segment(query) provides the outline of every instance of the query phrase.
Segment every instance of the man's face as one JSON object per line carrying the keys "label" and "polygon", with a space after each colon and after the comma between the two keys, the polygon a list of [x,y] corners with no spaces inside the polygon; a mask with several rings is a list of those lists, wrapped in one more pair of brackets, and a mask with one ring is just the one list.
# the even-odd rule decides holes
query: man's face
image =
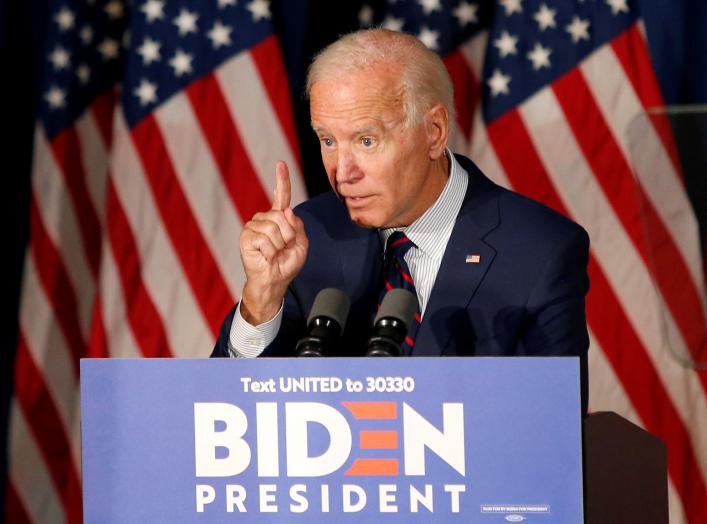
{"label": "man's face", "polygon": [[420,216],[435,200],[446,182],[446,172],[441,177],[430,155],[429,127],[423,123],[406,126],[402,103],[403,93],[397,85],[396,74],[374,71],[314,83],[310,93],[310,106],[312,125],[319,139],[323,162],[330,184],[345,203],[352,220],[363,227],[382,227],[407,226]]}

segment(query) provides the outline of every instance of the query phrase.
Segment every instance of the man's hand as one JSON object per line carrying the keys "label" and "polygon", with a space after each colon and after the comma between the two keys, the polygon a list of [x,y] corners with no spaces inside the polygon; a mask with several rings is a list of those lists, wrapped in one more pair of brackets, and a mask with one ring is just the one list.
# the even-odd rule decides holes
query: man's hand
{"label": "man's hand", "polygon": [[308,243],[303,222],[295,215],[290,207],[291,187],[287,165],[280,160],[276,165],[276,184],[273,205],[270,211],[255,214],[245,226],[240,237],[240,252],[246,275],[246,281],[241,302],[241,316],[252,325],[258,325],[271,319],[277,314],[288,286],[300,271],[307,257]]}

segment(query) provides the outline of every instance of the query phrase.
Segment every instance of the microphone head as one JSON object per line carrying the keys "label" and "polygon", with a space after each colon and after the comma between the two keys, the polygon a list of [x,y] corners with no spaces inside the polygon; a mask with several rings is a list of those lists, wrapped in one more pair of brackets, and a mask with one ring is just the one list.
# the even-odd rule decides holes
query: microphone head
{"label": "microphone head", "polygon": [[343,331],[350,308],[350,301],[347,295],[339,289],[331,288],[327,288],[320,291],[315,298],[307,322],[308,327],[314,319],[321,317],[327,317],[337,322]]}
{"label": "microphone head", "polygon": [[374,327],[381,319],[388,318],[394,318],[404,322],[406,327],[409,329],[412,323],[417,307],[417,297],[409,291],[401,288],[394,288],[387,293],[383,299],[380,307],[374,320]]}

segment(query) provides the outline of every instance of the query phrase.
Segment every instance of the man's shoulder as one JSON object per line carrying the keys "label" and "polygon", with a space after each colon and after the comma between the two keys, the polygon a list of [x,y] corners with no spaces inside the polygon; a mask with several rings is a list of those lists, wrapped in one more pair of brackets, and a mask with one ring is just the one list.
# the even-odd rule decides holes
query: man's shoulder
{"label": "man's shoulder", "polygon": [[483,199],[488,207],[497,207],[498,213],[498,227],[504,231],[514,230],[519,234],[529,234],[533,236],[541,237],[549,241],[556,240],[560,237],[573,236],[587,236],[586,231],[577,223],[561,213],[541,202],[512,190],[498,185],[484,175],[478,167],[468,158],[457,155],[457,159],[467,172],[470,179],[470,199],[476,198],[473,193],[477,191],[476,197]]}
{"label": "man's shoulder", "polygon": [[511,190],[499,186],[499,210],[507,220],[513,220],[521,228],[524,224],[528,227],[540,228],[548,234],[554,233],[559,234],[577,233],[584,230],[581,226],[570,218],[543,203]]}

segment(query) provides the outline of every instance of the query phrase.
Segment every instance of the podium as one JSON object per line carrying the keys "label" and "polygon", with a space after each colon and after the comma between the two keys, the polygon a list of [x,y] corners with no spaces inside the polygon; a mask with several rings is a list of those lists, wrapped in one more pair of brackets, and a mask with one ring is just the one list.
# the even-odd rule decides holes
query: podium
{"label": "podium", "polygon": [[81,374],[84,522],[372,522],[512,522],[573,524],[583,522],[582,466],[578,363],[576,358],[446,358],[404,359],[128,359],[82,360]]}
{"label": "podium", "polygon": [[583,430],[584,446],[585,520],[587,524],[668,524],[667,455],[664,442],[612,412],[591,413],[585,420]]}

